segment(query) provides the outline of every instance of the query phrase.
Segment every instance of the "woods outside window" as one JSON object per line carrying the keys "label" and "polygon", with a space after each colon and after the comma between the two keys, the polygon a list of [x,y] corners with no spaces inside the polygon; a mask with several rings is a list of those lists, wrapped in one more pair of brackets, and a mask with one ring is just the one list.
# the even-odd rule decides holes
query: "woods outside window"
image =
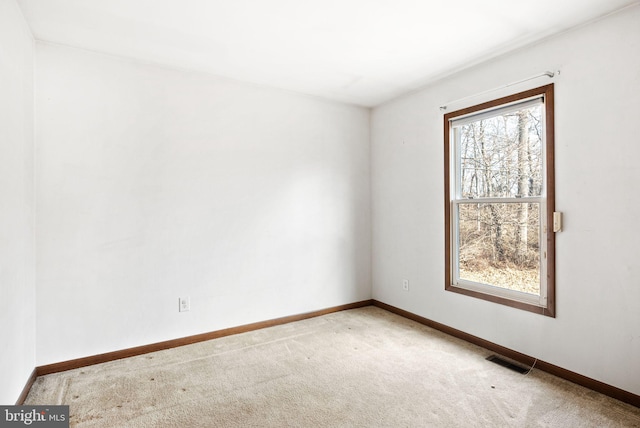
{"label": "woods outside window", "polygon": [[554,142],[553,97],[553,84],[545,86],[446,114],[444,118],[445,130],[445,153],[446,289],[479,298],[550,316],[555,316],[555,241],[553,229],[554,196],[553,153]]}

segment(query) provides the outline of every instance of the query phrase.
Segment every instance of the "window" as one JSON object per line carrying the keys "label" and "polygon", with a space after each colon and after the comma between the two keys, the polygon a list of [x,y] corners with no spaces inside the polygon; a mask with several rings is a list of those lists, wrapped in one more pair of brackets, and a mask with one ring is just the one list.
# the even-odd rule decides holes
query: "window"
{"label": "window", "polygon": [[555,238],[553,229],[554,197],[554,143],[553,84],[449,113],[444,116],[445,131],[445,154],[446,290],[550,316],[555,316]]}

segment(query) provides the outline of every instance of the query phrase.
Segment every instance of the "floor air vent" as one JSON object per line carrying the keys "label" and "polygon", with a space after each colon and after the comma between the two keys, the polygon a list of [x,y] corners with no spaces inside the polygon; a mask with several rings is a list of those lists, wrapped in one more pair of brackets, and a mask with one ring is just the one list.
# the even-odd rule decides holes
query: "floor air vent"
{"label": "floor air vent", "polygon": [[490,356],[485,359],[494,363],[522,374],[528,373],[529,369],[518,365],[506,360],[499,356],[495,355]]}

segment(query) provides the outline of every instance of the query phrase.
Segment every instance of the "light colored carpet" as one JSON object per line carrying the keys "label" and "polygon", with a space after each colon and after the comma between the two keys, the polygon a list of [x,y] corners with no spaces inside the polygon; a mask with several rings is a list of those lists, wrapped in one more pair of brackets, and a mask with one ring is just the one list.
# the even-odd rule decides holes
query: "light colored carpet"
{"label": "light colored carpet", "polygon": [[525,376],[485,360],[492,353],[376,307],[365,307],[256,331],[60,373],[39,377],[24,404],[70,404],[71,426],[83,427],[450,427],[640,427],[639,409],[534,369]]}

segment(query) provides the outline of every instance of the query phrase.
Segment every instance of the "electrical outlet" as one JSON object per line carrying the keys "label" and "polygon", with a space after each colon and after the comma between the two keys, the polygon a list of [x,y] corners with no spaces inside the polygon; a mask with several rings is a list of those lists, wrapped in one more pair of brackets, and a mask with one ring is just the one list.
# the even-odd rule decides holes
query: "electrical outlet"
{"label": "electrical outlet", "polygon": [[409,291],[409,281],[408,279],[404,279],[402,283],[402,287],[404,291]]}
{"label": "electrical outlet", "polygon": [[179,298],[179,312],[185,312],[190,311],[190,299],[188,296],[186,297]]}

